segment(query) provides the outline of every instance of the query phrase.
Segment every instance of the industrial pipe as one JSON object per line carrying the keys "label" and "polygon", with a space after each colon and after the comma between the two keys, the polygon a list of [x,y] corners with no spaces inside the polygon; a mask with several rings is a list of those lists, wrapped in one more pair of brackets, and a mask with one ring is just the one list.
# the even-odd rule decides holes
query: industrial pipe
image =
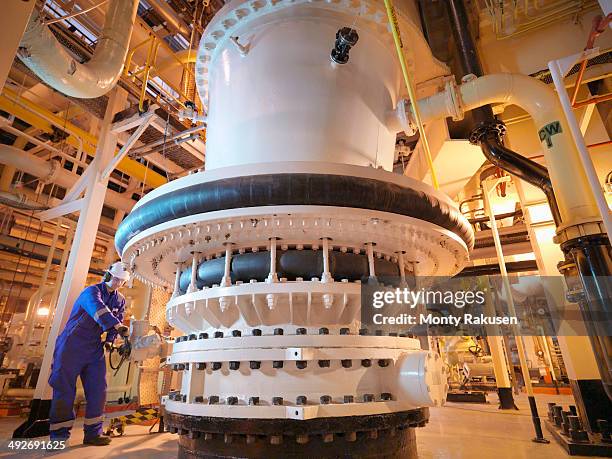
{"label": "industrial pipe", "polygon": [[500,122],[486,123],[475,130],[470,137],[470,142],[480,146],[486,158],[493,164],[542,190],[546,197],[551,210],[552,216],[556,226],[559,227],[562,223],[558,206],[547,169],[539,164],[505,147],[502,142],[503,135],[505,134],[505,126]]}
{"label": "industrial pipe", "polygon": [[139,0],[112,0],[109,5],[102,31],[97,43],[94,55],[90,61],[85,64],[78,63],[56,39],[48,27],[41,22],[38,12],[32,14],[21,41],[19,57],[30,70],[51,87],[69,96],[81,98],[94,98],[102,96],[115,86],[120,76],[127,53],[134,20],[137,12]]}
{"label": "industrial pipe", "polygon": [[163,0],[147,0],[147,2],[151,7],[161,18],[165,22],[168,29],[172,32],[181,34],[185,38],[189,40],[191,35],[191,30],[187,24],[180,18],[170,5]]}
{"label": "industrial pipe", "polygon": [[[47,161],[17,148],[7,145],[0,145],[0,164],[7,165],[37,177],[44,183],[51,182],[65,188],[70,188],[79,177],[67,170],[62,168],[59,162],[55,161]],[[134,204],[133,200],[127,197],[122,194],[109,189],[106,193],[106,197],[111,207],[127,212],[131,210]]]}
{"label": "industrial pipe", "polygon": [[457,89],[449,87],[444,91],[418,101],[420,112],[424,122],[451,116],[457,111],[462,112],[491,104],[500,103],[519,106],[527,111],[535,122],[544,150],[559,208],[559,214],[563,223],[562,229],[578,224],[601,221],[602,217],[598,210],[593,193],[589,185],[575,145],[571,138],[570,130],[555,92],[543,82],[528,76],[517,74],[493,74],[474,79],[462,85]]}

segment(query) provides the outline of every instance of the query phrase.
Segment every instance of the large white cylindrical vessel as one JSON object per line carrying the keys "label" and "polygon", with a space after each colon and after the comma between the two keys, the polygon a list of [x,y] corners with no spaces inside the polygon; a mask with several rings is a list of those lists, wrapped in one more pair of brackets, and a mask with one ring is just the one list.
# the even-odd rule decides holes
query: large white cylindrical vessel
{"label": "large white cylindrical vessel", "polygon": [[[382,2],[239,0],[228,3],[208,25],[198,51],[197,85],[208,115],[206,169],[160,187],[141,199],[117,230],[116,247],[140,280],[172,290],[166,319],[186,334],[177,341],[168,362],[180,375],[180,385],[164,400],[167,425],[180,434],[180,453],[185,457],[302,457],[368,454],[372,457],[409,457],[415,455],[414,428],[427,422],[427,408],[444,402],[447,380],[436,356],[420,350],[419,341],[406,335],[381,337],[361,324],[361,281],[381,276],[414,277],[417,264],[420,275],[452,275],[463,268],[474,239],[471,227],[450,198],[422,183],[391,172],[396,131],[403,121],[396,116],[396,104],[403,97],[399,66]],[[444,74],[446,69],[434,59],[413,20],[400,17],[406,51],[418,84]],[[347,49],[339,37],[359,35]]]}

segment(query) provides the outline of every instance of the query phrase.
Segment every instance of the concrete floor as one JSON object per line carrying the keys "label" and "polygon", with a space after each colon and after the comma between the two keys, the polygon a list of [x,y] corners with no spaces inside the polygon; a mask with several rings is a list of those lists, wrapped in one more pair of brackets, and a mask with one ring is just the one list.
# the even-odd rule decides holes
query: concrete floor
{"label": "concrete floor", "polygon": [[[485,405],[450,403],[443,407],[431,409],[431,419],[426,427],[417,429],[417,440],[420,459],[489,459],[552,459],[568,457],[562,448],[545,432],[546,437],[551,439],[551,444],[545,445],[532,443],[533,429],[526,397],[521,395],[517,401],[520,411],[498,411],[497,406],[497,399],[495,395],[489,396],[490,404]],[[114,438],[110,446],[102,447],[86,447],[82,445],[82,434],[81,425],[77,420],[69,451],[53,453],[37,453],[25,452],[18,454],[0,453],[0,457],[17,457],[40,458],[45,457],[83,459],[116,458],[118,457],[156,459],[176,457],[177,445],[176,436],[168,433],[158,434],[147,434],[148,427],[130,426],[123,437]],[[536,395],[541,416],[545,415],[547,402],[555,402],[567,405],[573,402],[570,396]],[[12,430],[21,420],[17,418],[0,418],[0,437],[3,451]]]}

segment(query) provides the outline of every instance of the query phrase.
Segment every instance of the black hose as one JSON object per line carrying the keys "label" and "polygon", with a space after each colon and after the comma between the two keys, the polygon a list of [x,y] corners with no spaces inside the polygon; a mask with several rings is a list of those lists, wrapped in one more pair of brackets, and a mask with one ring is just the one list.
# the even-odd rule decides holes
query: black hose
{"label": "black hose", "polygon": [[547,169],[543,166],[505,147],[502,142],[502,138],[505,133],[505,125],[499,121],[482,124],[472,131],[470,138],[471,143],[480,146],[486,158],[492,163],[507,172],[533,185],[542,190],[546,197],[551,210],[554,222],[557,227],[561,224],[561,218],[558,206]]}

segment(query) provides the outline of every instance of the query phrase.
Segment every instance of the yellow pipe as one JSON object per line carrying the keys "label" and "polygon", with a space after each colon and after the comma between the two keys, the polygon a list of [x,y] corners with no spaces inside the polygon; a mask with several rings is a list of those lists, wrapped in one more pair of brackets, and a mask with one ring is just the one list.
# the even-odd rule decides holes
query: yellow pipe
{"label": "yellow pipe", "polygon": [[[60,126],[64,126],[83,140],[83,150],[91,156],[95,156],[98,139],[86,131],[66,121],[50,111],[19,95],[10,89],[5,87],[0,97],[0,109],[17,117],[43,131],[49,133],[53,132],[52,125],[42,117],[47,118]],[[125,157],[117,166],[118,170],[152,187],[159,187],[168,181],[165,177],[149,169],[140,163]],[[76,148],[80,145],[79,139],[73,135],[69,135],[66,139],[67,143]]]}
{"label": "yellow pipe", "polygon": [[424,148],[427,161],[431,175],[433,187],[439,190],[439,184],[435,172],[431,152],[422,121],[419,112],[414,84],[409,74],[403,51],[403,47],[397,19],[393,5],[391,0],[384,0],[385,5],[389,21],[392,31],[397,52],[406,86],[409,94],[410,100],[413,101],[414,113],[420,135]]}

